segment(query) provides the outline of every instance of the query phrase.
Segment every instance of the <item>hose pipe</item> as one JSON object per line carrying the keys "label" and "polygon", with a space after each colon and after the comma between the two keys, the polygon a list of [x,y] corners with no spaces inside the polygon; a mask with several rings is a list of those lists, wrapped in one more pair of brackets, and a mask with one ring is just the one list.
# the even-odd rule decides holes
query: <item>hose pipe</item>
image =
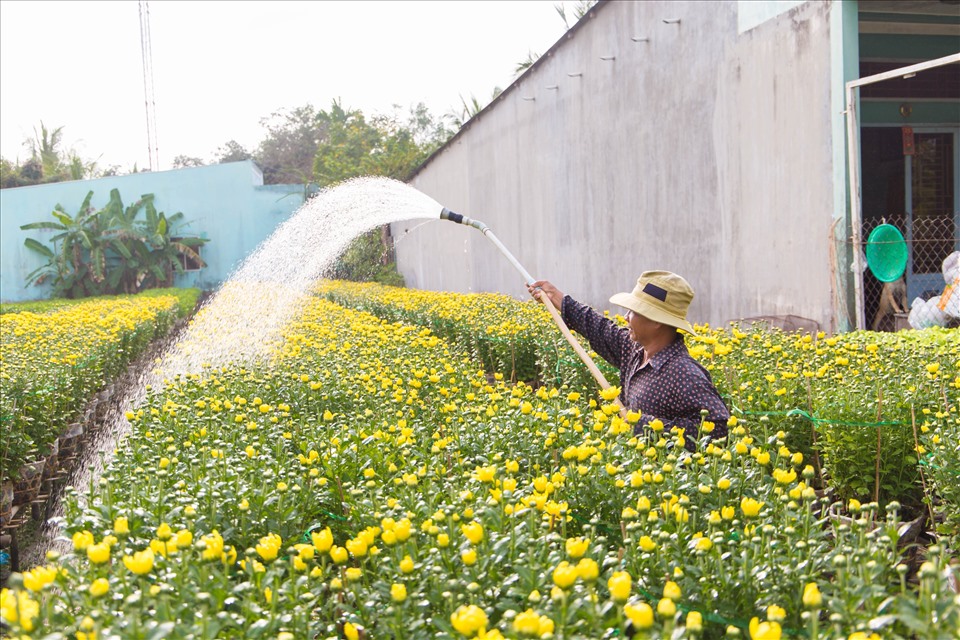
{"label": "hose pipe", "polygon": [[454,212],[444,206],[441,212],[440,217],[441,219],[473,227],[481,231],[500,251],[510,262],[524,278],[526,284],[531,284],[536,281],[531,275],[507,249],[485,223]]}
{"label": "hose pipe", "polygon": [[[531,275],[499,240],[486,224],[454,212],[445,207],[440,212],[441,219],[473,227],[481,231],[500,251],[511,263],[524,278],[527,285],[531,285],[536,281]],[[548,297],[544,295],[541,299],[556,324],[567,341],[598,383],[604,390],[611,386],[590,356],[586,352],[580,343],[572,334],[562,319],[560,314]],[[626,409],[618,402],[621,417],[626,420]]]}

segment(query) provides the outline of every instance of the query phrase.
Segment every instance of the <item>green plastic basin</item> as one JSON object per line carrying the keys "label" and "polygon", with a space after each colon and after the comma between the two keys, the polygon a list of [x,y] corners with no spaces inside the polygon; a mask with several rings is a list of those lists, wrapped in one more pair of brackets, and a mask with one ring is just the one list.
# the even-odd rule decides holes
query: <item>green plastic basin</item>
{"label": "green plastic basin", "polygon": [[870,233],[865,249],[867,264],[874,276],[881,282],[891,282],[900,278],[903,274],[907,265],[908,255],[908,248],[903,236],[898,228],[889,224],[881,224]]}

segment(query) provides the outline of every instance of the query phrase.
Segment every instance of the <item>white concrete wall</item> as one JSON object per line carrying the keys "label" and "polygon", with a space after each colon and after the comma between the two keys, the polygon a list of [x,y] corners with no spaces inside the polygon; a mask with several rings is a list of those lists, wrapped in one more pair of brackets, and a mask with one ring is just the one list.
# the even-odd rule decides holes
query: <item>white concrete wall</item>
{"label": "white concrete wall", "polygon": [[[607,2],[505,93],[418,173],[410,183],[453,210],[485,222],[535,277],[549,279],[564,291],[602,310],[612,292],[630,290],[643,269],[668,269],[684,275],[697,291],[689,318],[715,324],[738,318],[769,314],[793,314],[810,318],[831,329],[833,319],[828,234],[833,215],[833,149],[830,106],[830,3],[807,2],[738,35],[738,1],[712,1]],[[434,290],[497,291],[525,297],[523,280],[485,237],[474,230],[440,221],[426,225],[394,224],[398,264],[409,286]]]}

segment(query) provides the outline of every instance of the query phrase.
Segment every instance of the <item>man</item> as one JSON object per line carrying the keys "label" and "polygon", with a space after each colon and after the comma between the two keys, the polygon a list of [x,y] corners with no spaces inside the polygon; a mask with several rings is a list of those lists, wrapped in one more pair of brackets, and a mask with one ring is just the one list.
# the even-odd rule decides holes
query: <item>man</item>
{"label": "man", "polygon": [[627,308],[628,327],[624,328],[587,306],[564,294],[548,281],[537,281],[527,287],[535,299],[542,301],[540,296],[547,295],[570,328],[587,338],[594,351],[620,370],[621,388],[620,402],[627,408],[640,411],[642,417],[636,428],[637,434],[655,419],[660,419],[667,431],[675,425],[684,429],[687,449],[694,450],[702,420],[712,422],[715,427],[710,436],[717,438],[726,437],[729,412],[712,382],[709,372],[690,356],[680,330],[696,335],[685,315],[695,292],[681,276],[665,271],[646,271],[640,276],[632,293],[618,293],[610,298],[610,303]]}

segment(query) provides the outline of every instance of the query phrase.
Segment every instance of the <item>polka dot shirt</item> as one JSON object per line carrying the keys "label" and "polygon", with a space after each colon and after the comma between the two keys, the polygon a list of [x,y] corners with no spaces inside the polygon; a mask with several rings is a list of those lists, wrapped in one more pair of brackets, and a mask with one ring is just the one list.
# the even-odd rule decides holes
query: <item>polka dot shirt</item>
{"label": "polka dot shirt", "polygon": [[[713,383],[708,371],[690,356],[681,334],[670,346],[658,352],[643,365],[644,349],[630,338],[629,329],[618,326],[615,322],[569,296],[565,296],[562,305],[562,317],[569,327],[587,338],[593,350],[611,364],[619,368],[622,387],[620,401],[628,409],[641,411],[642,418],[635,428],[639,434],[651,420],[660,419],[668,432],[672,426],[680,426],[685,432],[687,449],[694,450],[702,418],[715,424],[711,437],[720,438],[727,436],[727,422],[730,414]],[[701,410],[708,411],[705,419],[701,414]]]}

